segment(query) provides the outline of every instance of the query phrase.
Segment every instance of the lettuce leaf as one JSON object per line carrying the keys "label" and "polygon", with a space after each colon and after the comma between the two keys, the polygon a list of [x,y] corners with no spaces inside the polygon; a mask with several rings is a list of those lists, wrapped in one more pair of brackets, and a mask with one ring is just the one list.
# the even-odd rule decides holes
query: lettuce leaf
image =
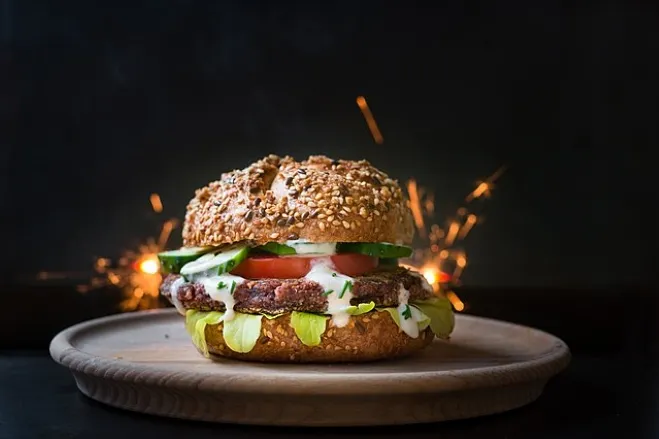
{"label": "lettuce leaf", "polygon": [[371,301],[370,303],[361,303],[356,306],[352,305],[346,308],[345,311],[349,314],[354,316],[363,314],[372,311],[375,307],[375,303]]}
{"label": "lettuce leaf", "polygon": [[262,312],[260,314],[270,320],[271,320],[275,319],[284,315],[286,313],[282,313],[274,315]]}
{"label": "lettuce leaf", "polygon": [[290,323],[301,342],[308,346],[316,346],[320,344],[322,335],[326,329],[326,321],[330,317],[323,315],[293,311],[290,318]]}
{"label": "lettuce leaf", "polygon": [[455,319],[452,307],[449,300],[443,297],[434,297],[434,298],[422,301],[416,301],[412,304],[419,309],[430,318],[430,325],[431,329],[436,336],[440,338],[447,338],[453,331],[455,324]]}
{"label": "lettuce leaf", "polygon": [[391,307],[387,307],[385,308],[377,308],[377,311],[383,312],[385,311],[389,313],[392,319],[400,329],[400,316],[397,308]]}
{"label": "lettuce leaf", "polygon": [[[436,336],[442,338],[448,338],[454,327],[454,315],[449,301],[443,298],[434,298],[426,301],[422,301],[410,303],[410,308],[412,313],[412,317],[416,320],[419,330],[423,332],[429,325]],[[378,312],[388,312],[395,323],[400,329],[400,315],[396,307],[376,308]]]}
{"label": "lettuce leaf", "polygon": [[413,304],[410,307],[412,316],[417,322],[418,327],[419,331],[423,331],[429,326],[431,322],[431,318],[423,312]]}
{"label": "lettuce leaf", "polygon": [[224,341],[229,348],[233,351],[243,353],[251,351],[254,347],[260,335],[262,315],[258,314],[246,314],[235,312],[234,318],[223,323],[223,333]]}
{"label": "lettuce leaf", "polygon": [[193,310],[186,310],[186,328],[189,334],[191,335],[193,344],[196,346],[205,357],[209,357],[208,349],[205,337],[205,329],[208,324],[218,324],[221,320],[224,314],[224,313],[215,311],[211,312],[200,312]]}

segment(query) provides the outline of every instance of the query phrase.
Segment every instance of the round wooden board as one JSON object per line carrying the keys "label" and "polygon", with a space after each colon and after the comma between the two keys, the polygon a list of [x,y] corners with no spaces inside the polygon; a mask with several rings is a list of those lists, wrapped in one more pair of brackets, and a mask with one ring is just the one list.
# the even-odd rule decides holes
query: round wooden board
{"label": "round wooden board", "polygon": [[98,401],[120,408],[157,415],[207,421],[267,425],[310,426],[351,426],[420,423],[473,417],[501,412],[525,405],[539,397],[548,379],[567,366],[571,355],[566,344],[552,335],[532,328],[466,315],[457,315],[454,335],[449,342],[437,340],[421,354],[404,359],[363,364],[325,365],[294,365],[250,363],[224,359],[208,360],[197,352],[184,328],[183,318],[172,309],[117,315],[81,323],[58,334],[51,343],[50,350],[53,359],[71,370],[82,393]]}

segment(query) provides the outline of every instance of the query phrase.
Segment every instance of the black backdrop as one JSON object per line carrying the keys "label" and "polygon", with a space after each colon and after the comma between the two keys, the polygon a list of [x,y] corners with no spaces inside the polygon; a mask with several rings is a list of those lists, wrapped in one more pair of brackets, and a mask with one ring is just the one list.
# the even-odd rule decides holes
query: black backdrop
{"label": "black backdrop", "polygon": [[[156,232],[166,216],[181,216],[195,188],[270,152],[301,157],[316,152],[344,158],[366,158],[402,181],[412,177],[435,192],[440,218],[453,211],[478,180],[505,164],[509,168],[484,206],[486,217],[465,243],[470,263],[463,280],[471,285],[545,285],[586,286],[649,282],[654,276],[654,166],[648,151],[657,145],[659,31],[655,6],[612,1],[584,2],[568,7],[552,2],[366,2],[142,1],[118,2],[1,0],[0,105],[4,126],[0,132],[0,210],[5,248],[0,257],[4,280],[32,275],[39,270],[88,270],[95,255],[114,256]],[[376,146],[354,101],[364,94],[384,135],[384,144]],[[147,201],[151,191],[161,193],[165,206],[165,217],[155,217]]]}

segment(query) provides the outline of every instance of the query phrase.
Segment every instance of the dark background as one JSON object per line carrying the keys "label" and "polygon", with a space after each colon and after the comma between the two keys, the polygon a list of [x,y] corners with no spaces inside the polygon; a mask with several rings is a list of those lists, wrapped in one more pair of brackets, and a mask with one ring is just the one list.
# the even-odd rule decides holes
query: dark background
{"label": "dark background", "polygon": [[[466,2],[359,2],[151,1],[113,2],[0,0],[0,109],[6,126],[0,131],[0,210],[5,251],[0,252],[3,279],[28,279],[39,270],[88,271],[96,255],[113,257],[159,231],[159,222],[171,216],[181,218],[194,190],[229,169],[240,168],[270,152],[300,157],[318,153],[344,158],[366,158],[403,182],[412,177],[435,192],[439,220],[454,212],[474,184],[503,165],[509,166],[490,199],[484,202],[485,222],[477,226],[465,244],[470,264],[463,277],[465,284],[487,286],[597,286],[650,284],[657,266],[651,255],[656,242],[654,164],[648,152],[657,143],[659,31],[655,5],[630,2],[579,2],[578,6],[546,1]],[[364,94],[385,138],[384,145],[375,144],[354,101]],[[159,192],[166,211],[160,218],[150,211],[149,193]],[[171,245],[179,245],[179,229]]]}
{"label": "dark background", "polygon": [[[479,180],[507,165],[491,199],[473,206],[485,215],[464,244],[470,260],[459,292],[468,313],[530,325],[557,335],[569,345],[574,357],[567,371],[551,381],[543,398],[527,408],[499,416],[433,426],[339,431],[337,436],[426,437],[658,437],[659,296],[656,292],[656,160],[652,158],[659,136],[659,12],[653,2],[610,1],[584,2],[517,1],[478,2],[238,1],[0,1],[0,236],[5,248],[0,253],[0,349],[0,376],[0,437],[116,437],[129,430],[144,435],[217,437],[218,426],[177,422],[112,410],[81,397],[69,372],[52,361],[45,348],[58,331],[83,320],[118,312],[121,291],[105,287],[83,296],[74,289],[97,256],[116,257],[158,232],[162,222],[172,216],[181,218],[194,190],[230,169],[242,167],[268,153],[365,158],[402,181],[413,177],[436,194],[439,221],[454,212]],[[306,435],[306,431],[219,426],[228,437]],[[375,144],[354,101],[365,95],[386,141]],[[71,272],[69,280],[36,282],[39,270]],[[161,194],[166,212],[155,216],[147,199],[153,191]],[[170,245],[180,245],[178,229]]]}

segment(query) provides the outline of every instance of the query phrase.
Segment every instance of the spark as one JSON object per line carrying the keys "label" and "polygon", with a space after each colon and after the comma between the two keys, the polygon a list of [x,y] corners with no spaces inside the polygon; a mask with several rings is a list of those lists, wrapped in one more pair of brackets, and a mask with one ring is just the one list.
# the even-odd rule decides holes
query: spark
{"label": "spark", "polygon": [[383,137],[365,99],[362,95],[356,98],[356,102],[362,113],[366,121],[370,131],[374,139],[377,144],[383,144]]}
{"label": "spark", "polygon": [[449,227],[449,229],[445,239],[445,242],[447,246],[451,246],[454,242],[456,237],[457,237],[460,226],[458,222],[453,221]]}
{"label": "spark", "polygon": [[139,263],[139,270],[144,273],[149,274],[155,274],[159,272],[160,266],[159,262],[156,255],[149,255]]}
{"label": "spark", "polygon": [[[77,291],[83,293],[109,285],[115,286],[123,291],[125,299],[119,304],[121,311],[131,311],[137,309],[147,309],[159,307],[159,287],[162,281],[162,277],[160,273],[160,265],[156,254],[165,249],[172,232],[177,226],[179,220],[169,219],[162,224],[158,239],[150,238],[135,250],[127,250],[115,263],[107,258],[97,258],[94,263],[94,269],[97,275],[91,278],[89,284],[77,286]],[[154,212],[158,213],[162,212],[162,202],[158,194],[153,193],[149,199]]]}
{"label": "spark", "polygon": [[446,294],[447,299],[450,301],[453,306],[455,310],[460,312],[464,310],[465,306],[461,299],[452,291],[447,291]]}
{"label": "spark", "polygon": [[477,219],[476,215],[472,214],[468,214],[467,218],[465,223],[460,230],[458,237],[460,239],[465,239],[467,235],[476,223]]}
{"label": "spark", "polygon": [[150,197],[150,201],[153,211],[157,213],[161,213],[163,210],[163,205],[160,196],[156,193],[152,193]]}
{"label": "spark", "polygon": [[407,185],[408,192],[410,200],[410,208],[412,212],[414,221],[417,228],[421,236],[421,237],[425,237],[425,232],[423,216],[421,209],[421,202],[420,200],[416,182],[414,179],[411,179]]}

